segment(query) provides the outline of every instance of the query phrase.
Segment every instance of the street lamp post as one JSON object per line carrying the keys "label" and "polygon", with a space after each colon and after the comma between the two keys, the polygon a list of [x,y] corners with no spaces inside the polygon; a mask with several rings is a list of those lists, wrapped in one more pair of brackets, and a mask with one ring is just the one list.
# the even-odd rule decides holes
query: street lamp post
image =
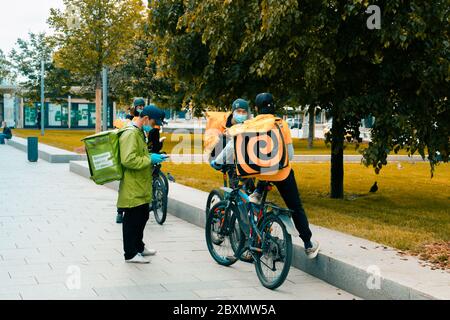
{"label": "street lamp post", "polygon": [[108,117],[108,100],[107,102],[108,96],[108,70],[106,66],[104,66],[102,72],[103,92],[103,115],[102,119],[103,125],[103,131],[105,131],[108,129],[108,125],[107,121]]}
{"label": "street lamp post", "polygon": [[44,80],[45,72],[45,62],[43,58],[41,61],[41,120],[40,118],[41,124],[41,136],[44,136],[45,132],[44,114],[45,110],[45,101],[44,92],[45,84]]}

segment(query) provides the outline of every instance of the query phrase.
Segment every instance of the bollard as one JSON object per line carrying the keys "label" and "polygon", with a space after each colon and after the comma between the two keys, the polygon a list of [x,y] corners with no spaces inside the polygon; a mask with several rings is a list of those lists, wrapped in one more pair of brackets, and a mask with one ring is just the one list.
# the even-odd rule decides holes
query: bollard
{"label": "bollard", "polygon": [[37,162],[38,158],[38,138],[36,137],[28,137],[27,140],[28,161],[33,162]]}

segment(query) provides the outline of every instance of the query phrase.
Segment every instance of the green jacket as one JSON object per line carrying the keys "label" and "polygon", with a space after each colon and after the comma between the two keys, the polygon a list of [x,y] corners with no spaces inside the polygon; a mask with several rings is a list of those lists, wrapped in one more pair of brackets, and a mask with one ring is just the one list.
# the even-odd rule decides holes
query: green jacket
{"label": "green jacket", "polygon": [[121,135],[119,139],[120,157],[123,168],[123,177],[120,182],[118,199],[117,204],[117,208],[131,208],[150,203],[152,199],[152,179],[151,162],[143,133],[141,130],[133,126],[128,126]]}

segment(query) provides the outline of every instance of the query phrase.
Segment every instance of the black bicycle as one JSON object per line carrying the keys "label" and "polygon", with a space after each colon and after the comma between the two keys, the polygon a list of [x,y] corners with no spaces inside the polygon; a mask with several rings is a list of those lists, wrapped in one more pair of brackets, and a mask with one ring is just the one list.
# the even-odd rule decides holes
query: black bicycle
{"label": "black bicycle", "polygon": [[[227,195],[225,200],[220,201],[211,208],[206,221],[205,234],[208,249],[215,262],[228,267],[239,260],[245,261],[243,258],[246,251],[250,254],[254,262],[257,275],[263,286],[270,289],[274,289],[280,286],[285,280],[289,272],[292,260],[292,236],[297,234],[291,218],[292,210],[281,208],[271,203],[266,201],[268,191],[273,187],[268,183],[263,193],[261,206],[251,203],[248,194],[243,189],[242,183],[235,188],[222,188]],[[219,244],[215,239],[221,239]]]}

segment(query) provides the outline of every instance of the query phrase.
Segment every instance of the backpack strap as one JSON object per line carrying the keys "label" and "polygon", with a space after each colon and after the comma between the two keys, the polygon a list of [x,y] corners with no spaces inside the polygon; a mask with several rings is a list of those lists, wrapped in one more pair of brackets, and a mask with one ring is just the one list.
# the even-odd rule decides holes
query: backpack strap
{"label": "backpack strap", "polygon": [[131,130],[137,129],[137,128],[131,125],[129,125],[120,129],[119,130],[117,133],[117,134],[119,137],[125,132]]}

